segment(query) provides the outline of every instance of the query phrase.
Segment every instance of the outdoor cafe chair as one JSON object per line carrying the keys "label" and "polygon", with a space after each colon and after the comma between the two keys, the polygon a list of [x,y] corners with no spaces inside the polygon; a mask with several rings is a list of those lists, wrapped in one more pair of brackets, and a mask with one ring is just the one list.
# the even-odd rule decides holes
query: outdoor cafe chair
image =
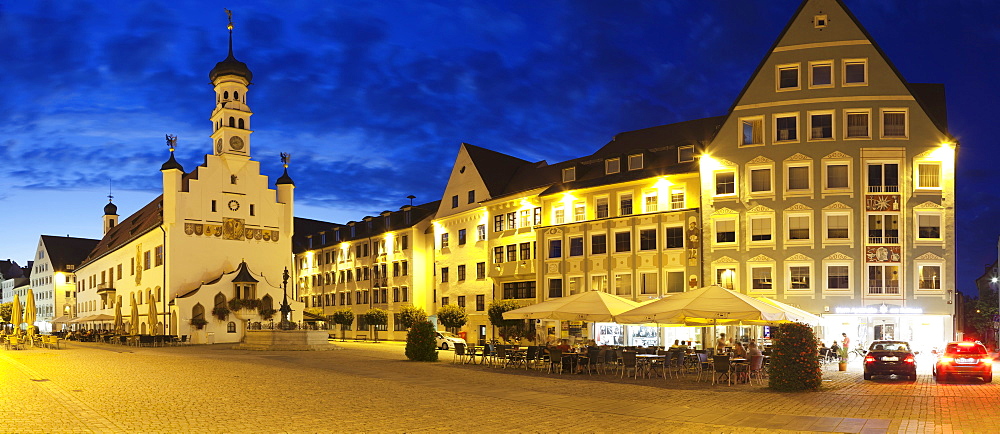
{"label": "outdoor cafe chair", "polygon": [[588,375],[592,375],[592,371],[600,366],[601,356],[601,350],[595,347],[591,347],[593,348],[588,348],[586,359],[587,365],[586,364]]}
{"label": "outdoor cafe chair", "polygon": [[702,381],[701,380],[702,375],[706,373],[710,373],[714,366],[708,361],[708,354],[705,352],[696,353],[699,361],[695,364],[698,375],[698,381]]}
{"label": "outdoor cafe chair", "polygon": [[524,359],[524,364],[526,369],[532,368],[540,359],[540,346],[529,346],[526,351]]}
{"label": "outdoor cafe chair", "polygon": [[748,381],[752,384],[753,379],[756,378],[762,386],[764,379],[763,373],[764,373],[763,367],[764,355],[755,355],[750,357],[748,376]]}
{"label": "outdoor cafe chair", "polygon": [[638,377],[638,362],[636,357],[637,353],[633,351],[623,351],[621,354],[621,373],[620,377],[624,377],[627,372],[630,368],[633,372],[634,379]]}
{"label": "outdoor cafe chair", "polygon": [[674,357],[676,353],[671,351],[657,350],[657,355],[665,357],[660,361],[658,361],[659,367],[662,373],[662,375],[665,379],[672,376]]}
{"label": "outdoor cafe chair", "polygon": [[465,344],[461,343],[454,343],[453,361],[453,365],[456,361],[461,362],[465,357]]}
{"label": "outdoor cafe chair", "polygon": [[486,343],[482,348],[480,352],[480,364],[492,363],[492,359],[494,352],[494,344],[490,343]]}
{"label": "outdoor cafe chair", "polygon": [[730,362],[730,356],[716,355],[713,359],[713,371],[712,384],[715,385],[718,379],[724,376],[726,377],[728,386],[732,384],[732,365]]}
{"label": "outdoor cafe chair", "polygon": [[508,360],[509,364],[515,367],[519,364],[524,364],[526,367],[526,351],[522,351],[514,349],[512,349],[508,355]]}
{"label": "outdoor cafe chair", "polygon": [[476,362],[476,358],[481,356],[482,347],[477,347],[472,344],[466,344],[466,348],[465,352],[467,358],[466,363],[470,363],[475,364]]}
{"label": "outdoor cafe chair", "polygon": [[508,360],[507,357],[507,345],[498,345],[496,351],[494,358],[494,368],[498,365],[503,368],[506,368]]}
{"label": "outdoor cafe chair", "polygon": [[558,370],[561,375],[563,367],[562,360],[563,355],[561,350],[555,349],[549,349],[549,356],[548,373],[552,373],[553,368],[559,369]]}

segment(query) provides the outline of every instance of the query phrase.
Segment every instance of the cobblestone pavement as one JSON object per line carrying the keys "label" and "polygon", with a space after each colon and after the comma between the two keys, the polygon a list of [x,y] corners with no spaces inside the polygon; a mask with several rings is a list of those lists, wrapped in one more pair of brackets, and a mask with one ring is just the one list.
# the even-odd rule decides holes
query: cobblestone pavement
{"label": "cobblestone pavement", "polygon": [[136,348],[93,343],[71,343],[63,349],[0,350],[0,432],[334,432],[381,431],[648,432],[991,432],[1000,431],[1000,417],[993,409],[1000,395],[1000,385],[961,381],[938,384],[929,376],[929,363],[923,364],[918,381],[861,380],[860,364],[847,372],[825,371],[823,391],[804,393],[776,393],[756,384],[716,385],[697,381],[692,374],[679,379],[623,379],[615,375],[552,375],[541,372],[451,363],[453,354],[442,350],[440,363],[406,362],[401,342],[338,343],[344,350],[323,352],[252,352],[231,350],[229,345]]}

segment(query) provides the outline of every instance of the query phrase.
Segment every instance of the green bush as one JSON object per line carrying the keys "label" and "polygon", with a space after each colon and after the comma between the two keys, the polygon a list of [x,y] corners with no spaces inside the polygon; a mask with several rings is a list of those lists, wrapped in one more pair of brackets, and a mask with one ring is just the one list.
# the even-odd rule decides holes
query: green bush
{"label": "green bush", "polygon": [[784,391],[816,390],[822,385],[822,372],[818,356],[818,343],[810,326],[800,323],[781,324],[773,329],[773,345],[770,357],[769,378],[769,387],[775,390]]}
{"label": "green bush", "polygon": [[405,355],[409,360],[420,361],[428,361],[433,362],[438,360],[435,335],[435,327],[430,321],[423,321],[413,324],[407,334],[407,340],[405,350]]}
{"label": "green bush", "polygon": [[334,312],[329,318],[332,322],[341,326],[341,336],[342,340],[346,340],[345,335],[346,327],[351,325],[354,321],[355,317],[353,312],[350,308],[345,308]]}
{"label": "green bush", "polygon": [[520,308],[520,304],[516,300],[507,299],[505,300],[497,300],[491,303],[488,308],[488,317],[492,325],[498,328],[502,339],[509,341],[516,341],[522,338],[530,339],[534,339],[534,328],[533,324],[527,321],[519,319],[508,320],[503,318],[503,313]]}
{"label": "green bush", "polygon": [[378,326],[387,325],[388,321],[388,314],[385,310],[377,308],[372,308],[366,313],[364,315],[366,322],[370,326],[376,326],[372,328],[374,341],[377,342],[378,338],[377,334],[378,330]]}
{"label": "green bush", "polygon": [[468,316],[464,308],[456,305],[445,305],[440,307],[437,314],[439,322],[446,327],[450,331],[455,332],[467,323]]}
{"label": "green bush", "polygon": [[398,321],[403,328],[410,329],[415,323],[426,321],[426,312],[421,308],[410,306],[404,306],[399,311]]}

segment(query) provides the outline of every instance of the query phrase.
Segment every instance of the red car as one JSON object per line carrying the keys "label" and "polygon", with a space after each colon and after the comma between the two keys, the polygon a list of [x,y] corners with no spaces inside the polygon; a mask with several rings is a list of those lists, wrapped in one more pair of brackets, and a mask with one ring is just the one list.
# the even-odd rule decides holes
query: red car
{"label": "red car", "polygon": [[983,344],[976,342],[952,342],[947,345],[944,353],[940,355],[932,371],[933,376],[938,380],[946,380],[949,376],[980,377],[986,383],[992,382],[992,375],[993,359]]}

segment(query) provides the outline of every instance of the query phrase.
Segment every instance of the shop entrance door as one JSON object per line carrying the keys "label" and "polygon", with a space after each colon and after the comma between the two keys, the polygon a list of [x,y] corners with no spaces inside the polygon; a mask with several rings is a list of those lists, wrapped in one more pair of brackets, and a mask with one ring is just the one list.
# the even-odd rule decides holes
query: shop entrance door
{"label": "shop entrance door", "polygon": [[888,324],[874,325],[874,340],[892,340],[896,339],[895,324],[886,323]]}

